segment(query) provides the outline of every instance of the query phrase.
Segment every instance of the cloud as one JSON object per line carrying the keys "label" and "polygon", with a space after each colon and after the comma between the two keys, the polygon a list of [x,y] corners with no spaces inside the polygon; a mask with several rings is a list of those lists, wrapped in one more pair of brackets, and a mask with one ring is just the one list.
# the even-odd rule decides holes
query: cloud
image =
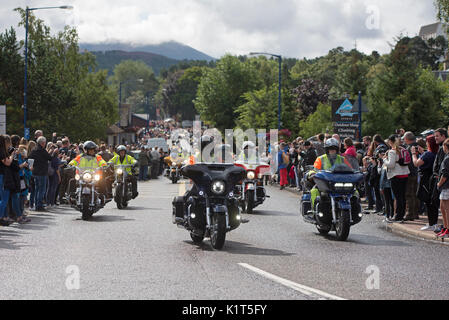
{"label": "cloud", "polygon": [[[246,54],[252,51],[267,51],[297,58],[306,57],[311,58],[325,54],[331,49],[340,46],[349,49],[353,48],[357,40],[357,48],[369,54],[373,49],[385,54],[390,50],[388,42],[401,33],[412,36],[418,34],[420,26],[436,21],[435,9],[431,1],[413,0],[392,1],[388,0],[244,0],[153,0],[149,1],[131,0],[126,1],[110,0],[59,0],[50,2],[54,6],[70,4],[76,8],[72,11],[60,10],[41,10],[34,13],[43,20],[55,31],[61,30],[65,24],[76,26],[82,42],[109,42],[116,41],[140,44],[153,44],[172,40],[184,43],[215,57],[219,57],[226,53],[237,54]],[[48,6],[49,2],[42,0],[2,0],[0,11],[0,30],[17,25],[19,20],[17,14],[12,11],[15,7],[28,5],[32,7]],[[18,35],[23,38],[24,32],[18,28]]]}

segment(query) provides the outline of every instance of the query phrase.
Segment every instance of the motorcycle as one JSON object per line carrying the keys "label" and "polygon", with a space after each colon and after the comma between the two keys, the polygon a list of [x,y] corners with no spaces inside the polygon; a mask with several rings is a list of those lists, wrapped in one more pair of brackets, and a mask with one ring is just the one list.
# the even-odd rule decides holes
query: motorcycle
{"label": "motorcycle", "polygon": [[121,210],[127,207],[130,200],[132,200],[132,182],[128,179],[129,175],[127,168],[133,168],[133,165],[114,165],[115,173],[115,180],[113,186],[115,188],[114,195],[114,200],[116,203],[118,209]]}
{"label": "motorcycle", "polygon": [[319,171],[313,176],[313,180],[321,195],[316,198],[314,208],[311,207],[311,196],[310,192],[304,192],[301,201],[300,210],[305,222],[315,224],[320,234],[325,235],[332,231],[336,231],[337,240],[342,241],[346,241],[349,235],[351,227],[361,222],[363,216],[360,203],[360,198],[356,189],[357,185],[363,181],[363,174],[354,171],[346,165],[337,165],[328,171]]}
{"label": "motorcycle", "polygon": [[203,242],[204,238],[210,238],[211,242],[213,248],[219,250],[223,248],[226,238],[227,233],[239,227],[241,223],[245,223],[248,221],[242,221],[238,204],[238,200],[234,197],[234,189],[236,184],[244,178],[245,170],[232,164],[197,164],[181,168],[182,175],[191,179],[194,183],[192,190],[183,197],[178,197],[173,200],[173,223],[189,231],[192,239],[194,243],[199,244]]}
{"label": "motorcycle", "polygon": [[169,172],[169,179],[173,182],[171,183],[176,184],[181,178],[181,165],[179,164],[174,164],[170,167]]}
{"label": "motorcycle", "polygon": [[82,213],[82,220],[89,220],[92,216],[106,205],[107,201],[105,195],[99,192],[99,185],[103,178],[105,169],[101,168],[81,168],[75,167],[76,172],[75,177],[75,193],[70,194],[70,202],[72,207]]}
{"label": "motorcycle", "polygon": [[243,212],[245,212],[249,214],[253,214],[253,209],[262,204],[269,197],[266,193],[264,182],[263,178],[265,173],[270,171],[270,166],[266,164],[250,164],[242,162],[236,162],[235,165],[243,168],[246,172],[246,179],[243,180],[242,183],[236,186],[236,194]]}

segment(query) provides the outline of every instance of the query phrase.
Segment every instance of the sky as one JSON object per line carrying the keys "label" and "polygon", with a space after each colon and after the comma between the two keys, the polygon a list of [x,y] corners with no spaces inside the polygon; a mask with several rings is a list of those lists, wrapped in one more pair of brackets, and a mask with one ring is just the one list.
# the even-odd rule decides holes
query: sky
{"label": "sky", "polygon": [[155,44],[167,41],[177,41],[192,47],[218,59],[225,54],[243,55],[253,52],[267,52],[293,58],[312,58],[324,55],[331,49],[340,46],[348,50],[355,48],[368,54],[375,50],[382,54],[390,52],[390,45],[398,35],[413,36],[418,35],[420,26],[436,22],[436,11],[432,0],[174,0],[20,0],[0,0],[0,32],[14,25],[19,38],[24,38],[24,29],[17,27],[19,20],[18,14],[12,10],[17,7],[36,7],[72,5],[74,10],[41,10],[33,12],[48,24],[54,32],[62,30],[65,24],[77,27],[81,43],[94,43],[123,42],[138,45]]}

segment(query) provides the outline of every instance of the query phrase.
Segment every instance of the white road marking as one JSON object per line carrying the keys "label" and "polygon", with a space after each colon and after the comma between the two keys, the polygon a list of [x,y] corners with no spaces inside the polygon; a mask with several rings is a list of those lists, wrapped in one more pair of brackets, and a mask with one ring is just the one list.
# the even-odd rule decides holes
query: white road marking
{"label": "white road marking", "polygon": [[320,297],[321,299],[336,300],[346,300],[346,299],[333,295],[327,293],[320,290],[305,286],[282,278],[262,270],[245,263],[239,263],[240,266],[250,270],[262,276],[292,289],[308,296],[313,297]]}

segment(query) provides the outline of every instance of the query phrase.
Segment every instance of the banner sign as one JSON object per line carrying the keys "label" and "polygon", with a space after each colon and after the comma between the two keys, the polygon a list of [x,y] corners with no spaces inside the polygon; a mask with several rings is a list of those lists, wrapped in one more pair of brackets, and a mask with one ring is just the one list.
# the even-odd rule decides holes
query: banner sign
{"label": "banner sign", "polygon": [[355,141],[359,139],[359,113],[354,110],[354,101],[350,101],[348,98],[344,100],[338,100],[332,101],[332,119],[334,127],[334,133],[340,135],[341,139],[350,138]]}

